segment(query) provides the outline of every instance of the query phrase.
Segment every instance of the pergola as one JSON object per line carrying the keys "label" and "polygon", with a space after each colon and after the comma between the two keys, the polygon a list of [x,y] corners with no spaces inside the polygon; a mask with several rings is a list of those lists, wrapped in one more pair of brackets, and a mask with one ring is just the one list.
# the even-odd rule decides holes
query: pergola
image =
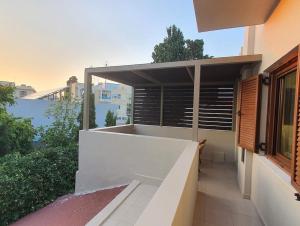
{"label": "pergola", "polygon": [[[193,133],[193,140],[197,140],[198,135],[199,117],[200,85],[221,84],[231,84],[239,79],[242,70],[261,62],[262,55],[246,55],[242,56],[227,57],[207,59],[184,61],[161,63],[155,63],[104,67],[86,68],[84,76],[84,108],[83,129],[88,131],[89,125],[89,102],[92,80],[92,76],[95,76],[132,86],[134,91],[141,88],[146,89],[151,91],[155,90],[155,96],[148,94],[155,102],[161,105],[155,107],[160,110],[157,116],[157,122],[159,119],[159,125],[163,127],[164,113],[164,104],[165,92],[168,87],[192,87],[191,114],[191,125]],[[147,97],[142,100],[147,102]],[[177,93],[181,93],[180,89],[178,89]],[[180,99],[182,96],[176,96]],[[151,110],[147,113],[151,114]],[[177,104],[175,100],[174,104]]]}

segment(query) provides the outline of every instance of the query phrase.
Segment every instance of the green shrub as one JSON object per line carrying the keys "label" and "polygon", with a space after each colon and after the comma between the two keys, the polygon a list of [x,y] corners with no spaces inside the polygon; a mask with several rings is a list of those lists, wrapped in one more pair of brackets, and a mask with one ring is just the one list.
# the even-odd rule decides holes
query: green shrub
{"label": "green shrub", "polygon": [[65,100],[57,101],[51,106],[46,113],[46,116],[53,119],[53,123],[49,126],[41,127],[38,130],[40,138],[40,142],[42,146],[49,147],[63,147],[67,146],[71,144],[77,144],[78,133],[79,131],[77,123],[78,112],[76,110],[78,102],[73,102],[68,99]]}
{"label": "green shrub", "polygon": [[58,197],[74,191],[73,190],[75,185],[75,175],[77,168],[77,146],[69,147],[67,148],[49,148],[42,150],[36,150],[26,155],[22,155],[19,153],[8,154],[1,158],[0,159],[0,225],[6,225],[46,205],[53,201]]}
{"label": "green shrub", "polygon": [[32,141],[35,135],[35,131],[31,123],[31,119],[23,119],[14,117],[5,111],[0,111],[0,155],[3,155],[7,153],[15,152],[19,152],[23,154],[28,153],[32,148]]}

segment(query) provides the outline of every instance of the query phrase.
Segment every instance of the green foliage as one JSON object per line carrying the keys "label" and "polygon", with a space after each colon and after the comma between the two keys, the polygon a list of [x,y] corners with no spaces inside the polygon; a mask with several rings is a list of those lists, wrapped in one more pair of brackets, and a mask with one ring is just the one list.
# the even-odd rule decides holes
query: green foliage
{"label": "green foliage", "polygon": [[127,119],[126,124],[130,124],[130,117],[127,117]]}
{"label": "green foliage", "polygon": [[115,126],[116,125],[116,121],[117,117],[116,114],[115,116],[113,112],[109,110],[106,115],[105,122],[105,126],[107,127],[111,126]]}
{"label": "green foliage", "polygon": [[32,141],[35,135],[35,131],[31,123],[31,120],[29,119],[16,118],[9,114],[5,111],[0,111],[0,155],[3,155],[7,153],[14,152],[19,152],[22,154],[28,153],[32,148]]}
{"label": "green foliage", "polygon": [[162,43],[157,44],[154,48],[154,53],[153,51],[152,56],[154,63],[169,62],[186,60],[199,59],[212,58],[207,55],[203,55],[203,51],[204,41],[201,39],[191,40],[189,39],[185,40],[183,34],[180,29],[174,25],[167,28],[167,36]]}
{"label": "green foliage", "polygon": [[[90,129],[95,128],[97,127],[96,120],[95,100],[95,96],[92,92],[90,96],[90,100],[89,119],[89,127]],[[81,106],[81,110],[78,116],[77,120],[79,124],[79,129],[82,130],[83,128],[83,115],[84,107],[84,103],[82,100]]]}
{"label": "green foliage", "polygon": [[41,127],[38,129],[42,144],[47,147],[63,147],[67,146],[71,144],[76,144],[78,136],[78,129],[77,120],[78,114],[76,109],[78,103],[72,101],[67,98],[64,100],[55,102],[49,109],[46,114],[49,117],[53,118],[54,122],[49,126],[45,127]]}
{"label": "green foliage", "polygon": [[7,225],[31,212],[36,210],[55,200],[58,197],[64,195],[73,191],[75,183],[75,175],[77,168],[77,146],[69,147],[67,148],[48,148],[44,150],[37,150],[25,155],[23,155],[16,153],[6,155],[0,159],[0,225]]}
{"label": "green foliage", "polygon": [[15,103],[14,94],[15,88],[11,86],[4,86],[0,85],[0,111],[4,111],[7,104],[12,105]]}

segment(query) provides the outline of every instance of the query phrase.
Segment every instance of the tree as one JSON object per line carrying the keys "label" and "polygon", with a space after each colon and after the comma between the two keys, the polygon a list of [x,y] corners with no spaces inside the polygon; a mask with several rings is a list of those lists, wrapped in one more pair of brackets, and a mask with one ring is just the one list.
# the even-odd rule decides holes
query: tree
{"label": "tree", "polygon": [[78,132],[78,128],[77,119],[78,115],[77,106],[78,102],[72,101],[68,98],[64,99],[66,100],[57,101],[52,105],[46,113],[46,117],[47,116],[53,119],[53,123],[49,126],[39,128],[39,133],[41,140],[42,144],[47,147],[63,147],[75,145],[77,144]]}
{"label": "tree", "polygon": [[105,122],[105,126],[107,127],[111,126],[115,126],[116,124],[117,115],[116,117],[113,112],[109,110],[106,115]]}
{"label": "tree", "polygon": [[6,110],[6,106],[15,104],[14,93],[15,88],[11,86],[0,86],[0,155],[6,154],[10,152],[19,152],[23,154],[29,152],[32,147],[32,141],[35,135],[35,131],[31,123],[30,119],[17,118],[10,114]]}
{"label": "tree", "polygon": [[154,48],[154,53],[153,51],[152,56],[154,63],[169,62],[187,60],[212,58],[207,55],[203,55],[204,40],[200,39],[192,40],[189,39],[185,40],[183,34],[180,29],[173,25],[167,28],[167,36],[162,43],[157,44]]}
{"label": "tree", "polygon": [[15,103],[14,94],[15,88],[11,86],[4,86],[0,85],[0,110],[5,110],[7,104],[9,105],[13,105]]}
{"label": "tree", "polygon": [[[90,129],[95,128],[99,125],[96,124],[96,118],[95,101],[95,95],[92,93],[91,92],[90,99],[90,103],[89,108],[90,106],[89,113],[89,127]],[[79,124],[79,129],[82,130],[83,128],[83,117],[84,105],[84,101],[82,101],[81,106],[81,110],[78,116],[77,120]]]}

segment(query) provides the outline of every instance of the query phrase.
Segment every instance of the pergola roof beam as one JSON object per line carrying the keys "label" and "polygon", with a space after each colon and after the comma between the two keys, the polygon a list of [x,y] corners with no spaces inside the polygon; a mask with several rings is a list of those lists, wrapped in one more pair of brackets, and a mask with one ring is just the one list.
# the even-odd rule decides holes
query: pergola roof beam
{"label": "pergola roof beam", "polygon": [[186,69],[188,73],[188,74],[190,77],[193,82],[194,80],[194,78],[192,73],[189,67],[186,67]]}
{"label": "pergola roof beam", "polygon": [[163,84],[161,82],[155,79],[151,76],[142,71],[130,71],[133,73],[138,76],[143,78],[144,79],[149,81],[155,84],[159,85]]}

